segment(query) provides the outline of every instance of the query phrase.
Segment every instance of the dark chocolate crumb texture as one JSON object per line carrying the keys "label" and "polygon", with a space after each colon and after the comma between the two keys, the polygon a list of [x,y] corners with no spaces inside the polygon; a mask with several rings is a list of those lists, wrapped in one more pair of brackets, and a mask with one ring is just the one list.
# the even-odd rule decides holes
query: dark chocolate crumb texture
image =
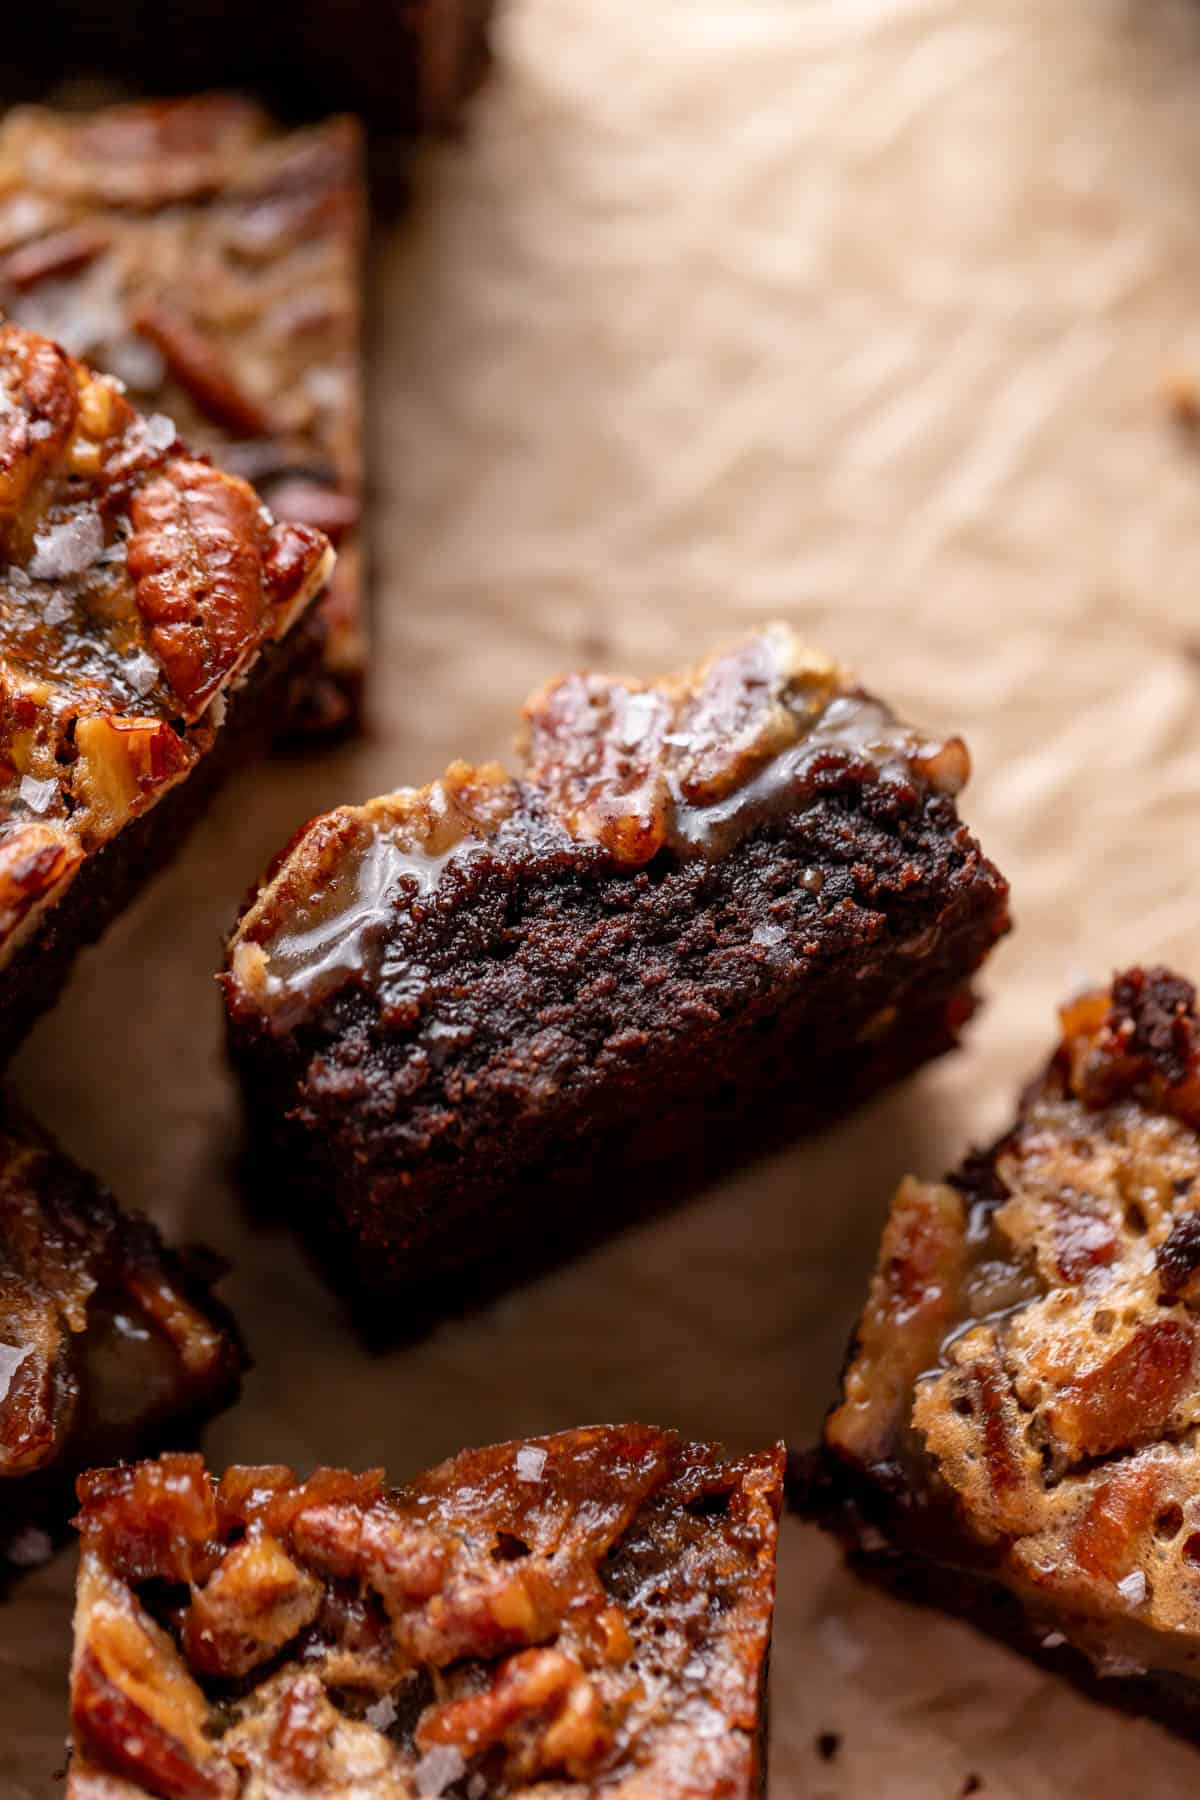
{"label": "dark chocolate crumb texture", "polygon": [[279,519],[320,527],[340,547],[337,572],[321,605],[326,627],[322,668],[301,692],[289,727],[296,731],[337,729],[357,717],[367,652],[358,524],[361,506],[360,288],[367,208],[361,132],[354,119],[339,118],[293,133],[279,132],[261,108],[241,98],[217,94],[173,101],[113,106],[86,113],[14,108],[0,124],[0,310],[122,381],[139,409],[172,419],[182,436],[228,471],[248,478]]}
{"label": "dark chocolate crumb texture", "polygon": [[737,1458],[650,1427],[598,1427],[464,1453],[397,1490],[384,1490],[381,1474],[320,1470],[302,1484],[288,1467],[231,1468],[217,1481],[193,1455],[90,1473],[79,1482],[82,1540],[71,1685],[72,1754],[67,1800],[272,1800],[319,1795],[321,1800],[488,1800],[502,1796],[620,1796],[627,1800],[745,1800],[761,1792],[765,1762],[765,1682],[774,1597],[783,1450]]}
{"label": "dark chocolate crumb texture", "polygon": [[242,1352],[225,1316],[209,1297],[206,1271],[169,1253],[147,1219],[121,1212],[106,1191],[53,1146],[7,1096],[0,1099],[0,1580],[45,1558],[71,1514],[75,1477],[90,1464],[186,1441],[204,1419],[234,1400],[243,1365]]}
{"label": "dark chocolate crumb texture", "polygon": [[282,855],[233,933],[224,980],[233,1053],[274,1180],[303,1224],[339,1234],[359,1281],[382,1292],[459,1279],[516,1247],[526,1259],[560,1233],[613,1221],[624,1190],[612,1169],[713,1162],[845,1106],[854,1095],[949,1046],[972,1007],[969,978],[1007,925],[1007,886],[958,819],[954,798],[969,773],[964,744],[914,732],[834,665],[774,625],[681,676],[649,684],[581,674],[559,679],[528,703],[522,772],[455,764],[433,785],[342,808],[309,824]]}
{"label": "dark chocolate crumb texture", "polygon": [[0,325],[0,1051],[8,1051],[61,985],[75,947],[95,937],[149,869],[165,858],[222,764],[225,738],[245,751],[261,703],[266,730],[285,699],[286,665],[310,643],[300,624],[329,575],[333,556],[324,534],[308,526],[276,524],[247,484],[188,454],[165,415],[139,416],[114,381],[93,373],[43,336]]}
{"label": "dark chocolate crumb texture", "polygon": [[818,1463],[801,1463],[801,1499],[837,1530],[867,1568],[920,1597],[936,1597],[1037,1653],[1046,1652],[1112,1698],[1200,1730],[1200,1363],[1200,1048],[1194,986],[1162,969],[1133,970],[1063,1009],[1061,1047],[1023,1098],[1015,1127],[987,1154],[972,1156],[945,1186],[907,1179],[894,1199],[876,1273]]}

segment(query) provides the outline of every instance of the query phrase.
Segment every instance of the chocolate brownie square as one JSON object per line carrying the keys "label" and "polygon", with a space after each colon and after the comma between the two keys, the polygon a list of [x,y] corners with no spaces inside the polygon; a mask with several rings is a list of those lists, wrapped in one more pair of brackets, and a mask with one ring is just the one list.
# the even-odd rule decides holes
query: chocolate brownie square
{"label": "chocolate brownie square", "polygon": [[613,1225],[692,1179],[846,1107],[857,1097],[950,1046],[973,1007],[971,977],[1007,924],[1007,885],[960,821],[954,800],[969,771],[960,739],[928,739],[781,625],[759,632],[688,673],[652,683],[571,674],[529,702],[522,769],[454,764],[441,781],[333,812],[306,825],[279,859],[233,933],[224,980],[231,1047],[269,1181],[354,1289],[385,1297],[393,1318],[409,1320]]}

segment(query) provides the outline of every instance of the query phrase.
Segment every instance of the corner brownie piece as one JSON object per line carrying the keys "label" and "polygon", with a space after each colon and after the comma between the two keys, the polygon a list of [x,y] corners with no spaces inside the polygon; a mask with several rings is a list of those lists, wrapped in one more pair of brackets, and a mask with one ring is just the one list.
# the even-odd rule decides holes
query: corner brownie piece
{"label": "corner brownie piece", "polygon": [[248,485],[189,454],[166,417],[137,415],[118,388],[42,337],[12,325],[0,327],[0,1055],[10,1052],[37,1015],[53,1002],[79,946],[95,939],[153,869],[168,858],[227,767],[244,759],[276,724],[295,671],[317,646],[304,617],[328,577],[333,555],[322,533],[305,526],[275,524]]}
{"label": "corner brownie piece", "polygon": [[1007,886],[960,822],[953,799],[969,772],[961,740],[927,740],[780,625],[754,635],[687,674],[651,684],[583,674],[560,679],[530,701],[522,772],[454,764],[439,782],[333,812],[307,825],[282,856],[233,933],[224,980],[232,1050],[273,1183],[303,1224],[334,1237],[330,1254],[351,1261],[348,1278],[422,1309],[576,1241],[663,1197],[668,1185],[843,1108],[857,1095],[949,1046],[972,1009],[970,977],[1007,924]]}
{"label": "corner brownie piece", "polygon": [[865,1569],[960,1611],[1036,1653],[1047,1652],[1106,1697],[1200,1732],[1200,1469],[1194,1432],[1200,1417],[1200,1055],[1195,988],[1163,969],[1133,970],[1063,1010],[1061,1047],[1022,1099],[1015,1127],[986,1154],[972,1156],[946,1186],[906,1179],[893,1203],[872,1288],[844,1378],[842,1399],[827,1421],[821,1477],[801,1467],[801,1498],[841,1534]]}
{"label": "corner brownie piece", "polygon": [[8,1096],[0,1096],[0,1584],[13,1569],[42,1560],[69,1517],[76,1475],[91,1464],[189,1440],[199,1423],[234,1400],[245,1362],[225,1312],[211,1301],[207,1270],[170,1253],[146,1218],[121,1213],[106,1190],[56,1148]]}
{"label": "corner brownie piece", "polygon": [[356,121],[342,117],[292,134],[279,132],[259,106],[233,96],[213,95],[74,113],[16,108],[0,124],[0,310],[124,382],[138,407],[170,417],[181,435],[228,471],[248,478],[279,518],[321,528],[340,548],[337,571],[323,605],[327,631],[323,666],[300,693],[290,729],[328,732],[357,720],[366,661],[366,629],[358,525],[362,503],[360,292],[367,209],[361,133]]}
{"label": "corner brownie piece", "polygon": [[222,1800],[318,1795],[324,1800],[404,1800],[445,1794],[468,1800],[523,1794],[746,1800],[762,1791],[765,1762],[765,1684],[774,1595],[783,1449],[735,1458],[652,1427],[598,1427],[464,1453],[399,1489],[384,1491],[381,1474],[320,1470],[302,1484],[288,1467],[233,1468],[216,1481],[192,1455],[91,1473],[80,1480],[82,1542],[71,1685],[72,1751],[67,1800],[133,1800],[146,1795]]}

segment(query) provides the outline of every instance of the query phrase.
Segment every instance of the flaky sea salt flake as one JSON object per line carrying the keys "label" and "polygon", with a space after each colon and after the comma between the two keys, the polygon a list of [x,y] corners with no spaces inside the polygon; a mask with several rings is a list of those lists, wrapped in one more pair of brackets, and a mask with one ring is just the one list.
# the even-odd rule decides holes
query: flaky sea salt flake
{"label": "flaky sea salt flake", "polygon": [[53,778],[39,779],[26,774],[21,779],[18,790],[20,799],[33,813],[42,814],[47,810],[58,789],[58,784]]}
{"label": "flaky sea salt flake", "polygon": [[536,1484],[542,1480],[548,1454],[546,1450],[535,1446],[523,1446],[516,1454],[516,1475],[519,1480]]}
{"label": "flaky sea salt flake", "polygon": [[421,1757],[414,1770],[414,1780],[417,1793],[424,1800],[433,1800],[460,1778],[465,1771],[466,1765],[463,1757],[459,1750],[452,1746],[435,1746]]}
{"label": "flaky sea salt flake", "polygon": [[140,651],[126,662],[125,672],[131,686],[139,695],[144,696],[150,692],[159,680],[159,668],[154,658],[144,651]]}
{"label": "flaky sea salt flake", "polygon": [[385,1695],[368,1707],[364,1714],[365,1721],[376,1730],[382,1732],[388,1731],[398,1716],[398,1707],[394,1699]]}
{"label": "flaky sea salt flake", "polygon": [[1118,1591],[1129,1605],[1137,1607],[1147,1599],[1147,1580],[1143,1571],[1137,1568],[1117,1583]]}
{"label": "flaky sea salt flake", "polygon": [[97,513],[83,511],[76,513],[59,523],[37,532],[34,542],[34,554],[30,562],[30,572],[35,579],[52,581],[80,574],[93,565],[104,548],[103,524]]}

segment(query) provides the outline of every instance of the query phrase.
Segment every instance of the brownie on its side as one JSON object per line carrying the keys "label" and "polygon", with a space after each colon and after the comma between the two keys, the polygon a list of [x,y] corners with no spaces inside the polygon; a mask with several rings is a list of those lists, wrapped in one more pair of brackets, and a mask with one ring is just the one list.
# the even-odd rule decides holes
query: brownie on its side
{"label": "brownie on its side", "polygon": [[226,769],[245,759],[277,723],[296,672],[315,655],[318,639],[305,617],[328,577],[333,555],[323,534],[307,526],[275,524],[249,486],[187,453],[168,418],[137,415],[111,379],[95,375],[50,341],[13,325],[0,328],[0,1055],[8,1054],[61,988],[77,948],[95,939],[152,870],[169,857]]}
{"label": "brownie on its side", "polygon": [[404,1300],[394,1319],[462,1298],[475,1282],[567,1247],[661,1198],[666,1185],[841,1110],[857,1095],[948,1047],[972,1009],[970,977],[1007,925],[1007,886],[960,822],[953,800],[969,769],[960,740],[928,741],[777,625],[685,674],[650,685],[593,675],[565,676],[529,702],[522,772],[457,764],[431,786],[340,809],[307,825],[278,861],[233,934],[224,979],[232,1049],[272,1181],[302,1225],[328,1238],[345,1280]]}
{"label": "brownie on its side", "polygon": [[1063,1041],[1044,1074],[1025,1092],[1014,1128],[987,1154],[971,1156],[947,1186],[905,1180],[892,1206],[877,1270],[820,1457],[799,1468],[800,1500],[842,1536],[863,1568],[909,1593],[947,1606],[1058,1665],[1105,1697],[1200,1735],[1200,1464],[1195,1437],[1200,1410],[1200,1040],[1194,987],[1164,970],[1133,970],[1063,1010]]}
{"label": "brownie on its side", "polygon": [[524,1794],[747,1800],[761,1792],[765,1761],[765,1684],[774,1595],[783,1449],[741,1457],[637,1425],[591,1428],[462,1454],[400,1489],[385,1491],[381,1474],[320,1470],[302,1484],[288,1467],[233,1468],[216,1481],[192,1455],[91,1473],[80,1480],[82,1546],[71,1684],[72,1753],[67,1800],[134,1800],[145,1795],[252,1800],[319,1795],[325,1800],[407,1800],[444,1794],[468,1800]]}
{"label": "brownie on its side", "polygon": [[245,1362],[226,1315],[209,1297],[207,1278],[168,1251],[147,1219],[122,1213],[98,1183],[64,1156],[7,1096],[0,1099],[0,1584],[12,1570],[43,1559],[70,1516],[76,1475],[88,1465],[188,1441],[203,1420],[233,1402]]}
{"label": "brownie on its side", "polygon": [[189,444],[251,481],[279,519],[320,527],[340,548],[337,570],[323,604],[326,632],[323,667],[302,689],[288,729],[302,733],[343,728],[358,717],[367,651],[358,523],[361,507],[360,285],[367,213],[362,141],[356,121],[341,117],[298,132],[280,133],[260,107],[240,98],[211,95],[185,100],[107,107],[87,114],[17,108],[0,123],[0,310],[122,381],[138,408],[168,416]]}

